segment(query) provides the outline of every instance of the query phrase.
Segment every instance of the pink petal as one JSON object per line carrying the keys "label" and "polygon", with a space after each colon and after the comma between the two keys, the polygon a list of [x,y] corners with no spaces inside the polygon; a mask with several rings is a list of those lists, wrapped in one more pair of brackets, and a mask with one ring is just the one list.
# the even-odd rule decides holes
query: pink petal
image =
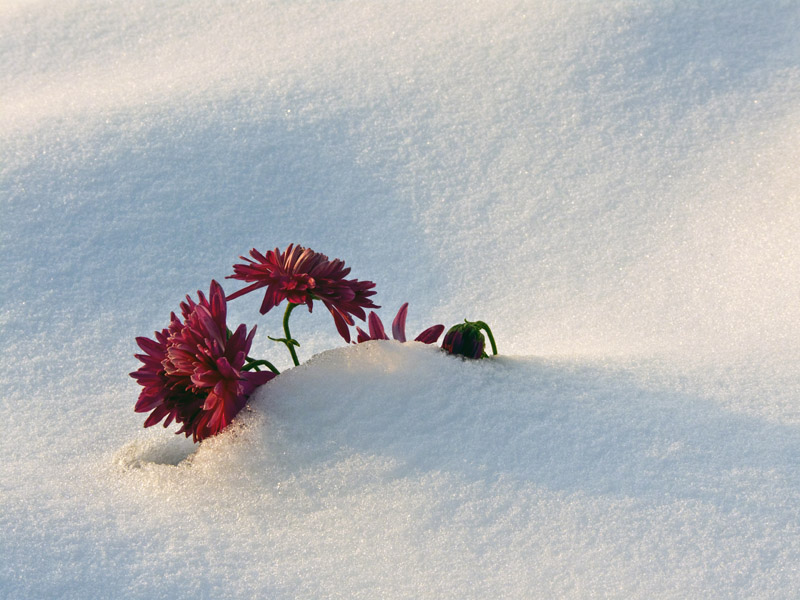
{"label": "pink petal", "polygon": [[356,327],[357,333],[357,343],[362,343],[371,340],[370,336],[359,327],[358,326]]}
{"label": "pink petal", "polygon": [[440,325],[435,325],[425,330],[416,337],[415,340],[423,343],[430,344],[435,343],[444,330],[445,329],[444,325],[438,324]]}
{"label": "pink petal", "polygon": [[406,319],[408,308],[408,302],[406,302],[400,308],[392,324],[392,330],[394,339],[402,342],[406,341],[405,331]]}
{"label": "pink petal", "polygon": [[378,339],[382,339],[386,340],[388,337],[385,332],[382,322],[378,316],[375,312],[370,312],[368,320],[370,337],[374,340]]}
{"label": "pink petal", "polygon": [[349,329],[348,325],[341,314],[332,307],[328,306],[329,310],[333,316],[335,324],[339,333],[345,342],[349,343],[351,338]]}

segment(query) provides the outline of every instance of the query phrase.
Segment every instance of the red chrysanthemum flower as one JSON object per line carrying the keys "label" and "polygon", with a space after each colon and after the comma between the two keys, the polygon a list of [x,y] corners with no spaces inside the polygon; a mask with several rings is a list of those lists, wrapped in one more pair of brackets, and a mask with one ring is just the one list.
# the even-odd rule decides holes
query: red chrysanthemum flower
{"label": "red chrysanthemum flower", "polygon": [[[366,341],[379,339],[388,340],[382,321],[375,312],[370,312],[368,320],[369,329],[369,333],[364,332],[361,328],[357,327],[357,343],[361,343]],[[392,334],[394,339],[401,342],[406,342],[405,326],[408,308],[407,302],[402,305],[394,319],[392,325]],[[429,344],[435,343],[444,330],[444,325],[439,324],[429,327],[417,336],[414,341],[417,341]]]}
{"label": "red chrysanthemum flower", "polygon": [[250,282],[248,286],[228,296],[228,301],[263,287],[267,287],[260,311],[263,315],[286,299],[292,304],[306,304],[311,312],[314,300],[320,300],[332,314],[338,331],[346,341],[350,341],[349,326],[354,325],[353,316],[362,320],[366,318],[364,308],[380,308],[369,298],[375,294],[373,282],[344,278],[351,272],[340,259],[329,260],[327,256],[301,246],[290,244],[283,253],[277,249],[267,252],[265,256],[253,248],[250,253],[251,258],[241,257],[246,263],[233,265],[234,274],[227,278]]}
{"label": "red chrysanthemum flower", "polygon": [[151,412],[144,424],[147,428],[165,419],[164,428],[174,421],[182,425],[178,432],[193,436],[195,442],[217,434],[228,425],[243,407],[252,391],[275,376],[273,372],[249,372],[243,370],[256,328],[247,335],[246,326],[242,324],[230,336],[226,324],[226,303],[224,291],[216,281],[212,281],[208,299],[198,290],[199,301],[195,302],[189,297],[181,304],[182,320],[172,313],[169,328],[155,333],[155,340],[139,336],[136,341],[145,354],[135,355],[144,365],[130,375],[143,387],[135,407],[135,412]]}

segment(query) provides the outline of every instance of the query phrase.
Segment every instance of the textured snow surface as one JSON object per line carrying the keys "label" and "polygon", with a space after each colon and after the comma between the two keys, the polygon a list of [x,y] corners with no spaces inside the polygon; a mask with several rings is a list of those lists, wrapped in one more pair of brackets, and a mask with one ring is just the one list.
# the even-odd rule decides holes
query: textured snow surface
{"label": "textured snow surface", "polygon": [[[366,2],[122,2],[6,0],[0,4],[0,308],[0,419],[0,598],[43,598],[784,598],[800,596],[800,35],[800,4],[792,0],[696,2]],[[229,274],[238,255],[294,242],[345,260],[356,278],[375,280],[385,323],[409,300],[408,332],[474,318],[491,323],[502,357],[469,363],[416,343],[376,342],[345,348],[325,310],[295,311],[292,326],[304,362],[258,390],[234,428],[197,446],[159,427],[142,431],[143,416],[135,414],[135,337],[163,328],[183,296]],[[278,313],[260,317],[256,296],[231,302],[228,321],[259,326],[253,353],[288,368],[287,354],[265,337],[280,333]]]}

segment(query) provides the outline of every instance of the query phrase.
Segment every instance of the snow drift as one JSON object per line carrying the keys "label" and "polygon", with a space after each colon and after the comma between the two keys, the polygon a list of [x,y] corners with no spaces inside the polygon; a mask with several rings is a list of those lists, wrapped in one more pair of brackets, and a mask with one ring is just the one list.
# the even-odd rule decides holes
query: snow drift
{"label": "snow drift", "polygon": [[[0,7],[0,325],[1,334],[0,595],[8,598],[166,597],[374,598],[797,597],[799,424],[800,172],[800,9],[795,2],[495,2],[470,5],[449,1],[216,3],[6,0]],[[144,431],[135,412],[134,338],[162,328],[182,297],[225,277],[240,254],[295,242],[347,261],[355,277],[376,281],[384,321],[409,300],[409,331],[475,318],[490,322],[503,357],[483,363],[467,364],[410,343],[344,348],[324,311],[297,315],[292,326],[304,362],[261,389],[235,428],[197,448],[161,429]],[[253,354],[285,363],[268,339],[280,329],[257,315],[257,302],[240,299],[230,305],[230,322],[259,326]]]}

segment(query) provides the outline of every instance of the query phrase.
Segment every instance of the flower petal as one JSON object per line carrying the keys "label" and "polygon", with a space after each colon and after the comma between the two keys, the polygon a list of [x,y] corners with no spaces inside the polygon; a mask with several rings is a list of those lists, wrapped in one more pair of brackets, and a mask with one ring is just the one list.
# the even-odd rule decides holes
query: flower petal
{"label": "flower petal", "polygon": [[338,332],[345,341],[345,342],[349,343],[351,338],[349,329],[348,325],[341,314],[336,310],[332,307],[328,307],[332,315]]}
{"label": "flower petal", "polygon": [[406,342],[405,330],[407,311],[408,313],[408,302],[406,302],[400,308],[392,324],[392,330],[394,339],[402,342]]}
{"label": "flower petal", "polygon": [[431,344],[436,342],[444,330],[446,326],[440,324],[429,327],[418,335],[414,340],[427,344]]}
{"label": "flower petal", "polygon": [[375,312],[371,311],[368,318],[369,330],[370,336],[372,340],[382,339],[386,340],[389,339],[385,332],[383,325],[381,320]]}

